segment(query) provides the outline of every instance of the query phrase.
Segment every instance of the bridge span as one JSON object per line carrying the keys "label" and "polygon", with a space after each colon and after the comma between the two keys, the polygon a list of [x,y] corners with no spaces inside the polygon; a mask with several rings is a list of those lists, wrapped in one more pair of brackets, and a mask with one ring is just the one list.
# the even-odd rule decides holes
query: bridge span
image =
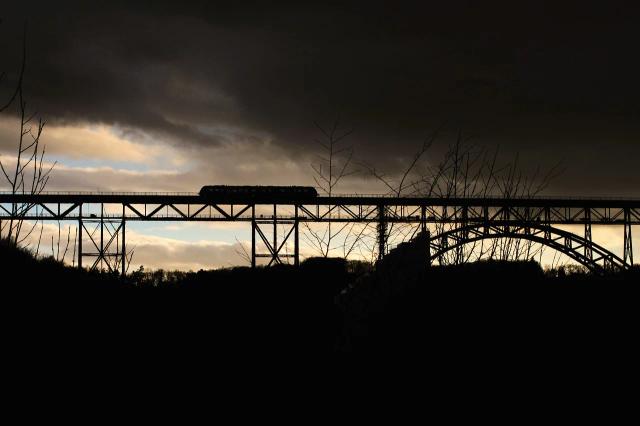
{"label": "bridge span", "polygon": [[[614,269],[625,269],[633,266],[632,225],[640,225],[640,198],[523,197],[511,198],[489,196],[480,198],[400,197],[381,195],[357,195],[319,196],[308,202],[263,199],[258,201],[249,197],[231,202],[210,197],[202,197],[196,193],[84,192],[45,192],[38,194],[0,193],[0,222],[25,221],[76,221],[79,229],[77,257],[79,267],[84,267],[84,260],[91,259],[89,269],[119,269],[124,275],[127,261],[126,238],[126,223],[132,221],[251,222],[252,236],[251,263],[255,267],[257,258],[266,258],[269,265],[280,263],[288,257],[299,263],[299,225],[303,223],[344,222],[375,224],[379,257],[384,256],[387,248],[387,229],[392,224],[414,224],[417,231],[430,233],[430,224],[447,224],[451,226],[429,236],[425,255],[429,262],[465,245],[479,240],[502,238],[521,239],[541,244],[563,253],[595,272],[602,273]],[[621,257],[592,241],[593,225],[619,226],[623,235],[624,249]],[[560,229],[556,225],[582,225],[583,231],[580,235]],[[291,254],[282,249],[292,239],[294,248]],[[256,248],[259,240],[267,252],[259,253]],[[286,226],[285,234],[278,235],[278,225]],[[266,227],[272,232],[268,239]]]}

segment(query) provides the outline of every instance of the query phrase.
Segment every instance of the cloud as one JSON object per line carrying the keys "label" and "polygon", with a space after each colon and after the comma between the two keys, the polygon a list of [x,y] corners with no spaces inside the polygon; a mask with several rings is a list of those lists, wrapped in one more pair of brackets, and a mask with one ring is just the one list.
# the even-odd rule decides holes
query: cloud
{"label": "cloud", "polygon": [[[130,163],[148,165],[164,164],[168,167],[179,167],[184,166],[187,160],[181,152],[165,144],[153,143],[143,143],[128,139],[116,128],[100,124],[94,125],[88,123],[72,126],[46,125],[40,141],[45,145],[49,156],[70,160],[84,160],[88,162],[119,163]],[[8,116],[0,117],[0,151],[16,154],[20,125],[19,120]]]}
{"label": "cloud", "polygon": [[[387,160],[395,155],[409,156],[432,129],[446,120],[445,143],[461,128],[484,145],[500,145],[509,155],[519,150],[529,163],[553,164],[564,157],[569,166],[567,176],[553,187],[567,191],[597,192],[615,186],[623,195],[631,192],[640,182],[632,161],[640,155],[640,131],[635,124],[640,88],[636,77],[640,65],[632,54],[637,28],[629,16],[614,8],[554,6],[551,10],[539,4],[513,6],[422,4],[390,9],[374,3],[365,10],[345,5],[336,10],[321,4],[213,7],[204,3],[187,1],[175,6],[149,5],[143,7],[115,2],[102,6],[47,4],[29,8],[30,35],[27,93],[30,104],[55,124],[95,123],[192,151],[241,141],[258,146],[267,138],[296,161],[300,152],[315,152],[313,122],[330,123],[339,113],[345,126],[356,130],[351,140],[359,156],[395,173],[401,165]],[[19,27],[27,11],[24,6],[10,5],[1,29],[8,35],[0,43],[10,75],[19,56]]]}

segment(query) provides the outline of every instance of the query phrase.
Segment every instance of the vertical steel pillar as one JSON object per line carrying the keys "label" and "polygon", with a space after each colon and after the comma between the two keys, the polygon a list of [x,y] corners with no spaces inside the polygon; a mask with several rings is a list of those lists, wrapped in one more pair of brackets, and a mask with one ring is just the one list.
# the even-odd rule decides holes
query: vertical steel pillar
{"label": "vertical steel pillar", "polygon": [[483,206],[483,234],[488,236],[489,232],[489,209],[487,205]]}
{"label": "vertical steel pillar", "polygon": [[445,235],[441,237],[441,246],[440,248],[441,252],[438,258],[439,265],[444,265],[444,253],[446,249],[448,246],[448,237]]}
{"label": "vertical steel pillar", "polygon": [[550,220],[551,222],[550,215],[550,208],[545,206],[544,211],[544,225],[545,229],[544,233],[544,237],[547,241],[551,239],[551,234],[550,225],[551,227]]}
{"label": "vertical steel pillar", "polygon": [[[443,220],[443,229],[442,227],[443,231],[445,226],[444,224],[448,222],[448,206],[446,205],[442,207],[442,215],[441,219]],[[447,237],[445,237],[447,236],[441,237],[441,250],[446,247],[447,247],[448,241]],[[441,253],[438,257],[438,261],[439,265],[443,265],[444,263],[444,256],[441,251]],[[456,224],[453,225],[456,226]]]}
{"label": "vertical steel pillar", "polygon": [[127,260],[126,255],[126,233],[125,235],[126,229],[125,210],[125,206],[123,203],[122,218],[122,253],[121,252],[122,260],[121,270],[122,277],[126,277],[126,269],[127,271],[126,264]]}
{"label": "vertical steel pillar", "polygon": [[252,233],[251,252],[251,267],[254,268],[256,267],[256,229],[255,208],[255,204],[251,206],[252,212],[252,217],[251,224],[252,230],[251,235]]}
{"label": "vertical steel pillar", "polygon": [[424,236],[426,240],[427,247],[426,248],[427,266],[431,266],[432,263],[430,246],[431,242],[430,233],[428,230],[425,230]]}
{"label": "vertical steel pillar", "polygon": [[427,206],[423,205],[421,207],[421,232],[424,234],[426,234],[427,230],[426,215],[426,207]]}
{"label": "vertical steel pillar", "polygon": [[101,203],[100,224],[100,248],[99,253],[100,267],[101,271],[103,269],[104,259],[105,259],[104,254],[104,205],[105,204]]}
{"label": "vertical steel pillar", "polygon": [[[462,228],[463,226],[462,238],[465,243],[468,238],[468,229],[466,228],[468,223],[468,207],[463,205],[462,210]],[[457,264],[463,263],[464,248],[464,244],[459,244],[456,248],[455,257],[456,257],[455,262]]]}
{"label": "vertical steel pillar", "polygon": [[377,205],[378,213],[378,260],[380,260],[384,257],[386,249],[386,230],[385,209],[384,205]]}
{"label": "vertical steel pillar", "polygon": [[584,208],[584,219],[585,223],[584,228],[584,235],[585,241],[584,253],[585,257],[589,260],[593,259],[592,245],[592,241],[591,208]]}
{"label": "vertical steel pillar", "polygon": [[[462,223],[463,227],[466,227],[468,224],[468,206],[463,206],[462,209]],[[465,231],[465,237],[467,233],[468,233],[466,229]]]}
{"label": "vertical steel pillar", "polygon": [[564,240],[564,244],[565,248],[569,249],[569,251],[572,247],[572,241],[569,237],[565,237]]}
{"label": "vertical steel pillar", "polygon": [[630,209],[625,207],[624,212],[624,251],[623,260],[626,265],[633,266],[633,256],[632,237],[631,220]]}
{"label": "vertical steel pillar", "polygon": [[503,228],[505,233],[509,233],[511,228],[509,224],[511,215],[510,207],[506,206],[503,209],[502,219],[504,222],[504,228]]}
{"label": "vertical steel pillar", "polygon": [[78,222],[79,220],[78,229],[78,269],[82,269],[82,253],[83,227],[84,227],[82,218],[83,214],[82,215],[83,206],[81,203],[79,206],[79,217]]}
{"label": "vertical steel pillar", "polygon": [[275,203],[273,206],[273,258],[272,262],[275,264],[279,263],[278,249],[277,238],[277,206]]}
{"label": "vertical steel pillar", "polygon": [[294,264],[295,266],[299,266],[299,224],[298,209],[298,205],[295,205],[294,224]]}

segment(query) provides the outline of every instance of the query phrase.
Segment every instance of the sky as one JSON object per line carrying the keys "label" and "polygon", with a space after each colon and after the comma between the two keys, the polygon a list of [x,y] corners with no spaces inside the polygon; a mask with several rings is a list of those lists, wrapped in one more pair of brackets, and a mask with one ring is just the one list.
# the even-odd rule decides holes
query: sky
{"label": "sky", "polygon": [[[441,129],[426,159],[435,164],[460,132],[477,146],[498,150],[503,158],[518,158],[524,169],[550,168],[560,162],[563,172],[551,182],[545,193],[552,195],[580,195],[635,196],[640,182],[637,160],[640,153],[640,61],[637,54],[638,8],[625,2],[488,2],[454,1],[441,2],[289,2],[105,2],[35,2],[4,6],[0,12],[0,71],[7,75],[0,85],[0,100],[9,94],[20,67],[23,27],[27,23],[27,56],[24,88],[29,110],[46,120],[47,159],[58,162],[49,184],[49,190],[156,191],[196,191],[204,184],[314,184],[311,165],[323,151],[315,140],[322,137],[315,123],[328,128],[339,119],[339,128],[353,131],[346,141],[358,163],[366,163],[392,177],[400,173],[433,130]],[[198,233],[177,235],[150,227],[139,229],[141,236],[179,240],[181,244],[203,244],[217,237],[218,244],[235,244],[229,233],[212,230],[202,242]],[[18,121],[13,109],[0,115],[0,154],[8,162],[14,154]],[[356,167],[353,175],[341,183],[338,192],[381,192],[380,184],[363,169]]]}

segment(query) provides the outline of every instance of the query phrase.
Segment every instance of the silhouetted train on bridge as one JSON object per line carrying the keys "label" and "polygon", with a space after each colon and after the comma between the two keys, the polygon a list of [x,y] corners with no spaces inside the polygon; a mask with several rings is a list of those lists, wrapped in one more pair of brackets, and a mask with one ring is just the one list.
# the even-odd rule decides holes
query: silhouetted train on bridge
{"label": "silhouetted train on bridge", "polygon": [[200,191],[200,196],[219,203],[226,202],[238,202],[275,203],[294,202],[298,203],[314,201],[318,194],[315,188],[302,186],[240,186],[218,185],[212,185],[208,186],[203,186]]}

